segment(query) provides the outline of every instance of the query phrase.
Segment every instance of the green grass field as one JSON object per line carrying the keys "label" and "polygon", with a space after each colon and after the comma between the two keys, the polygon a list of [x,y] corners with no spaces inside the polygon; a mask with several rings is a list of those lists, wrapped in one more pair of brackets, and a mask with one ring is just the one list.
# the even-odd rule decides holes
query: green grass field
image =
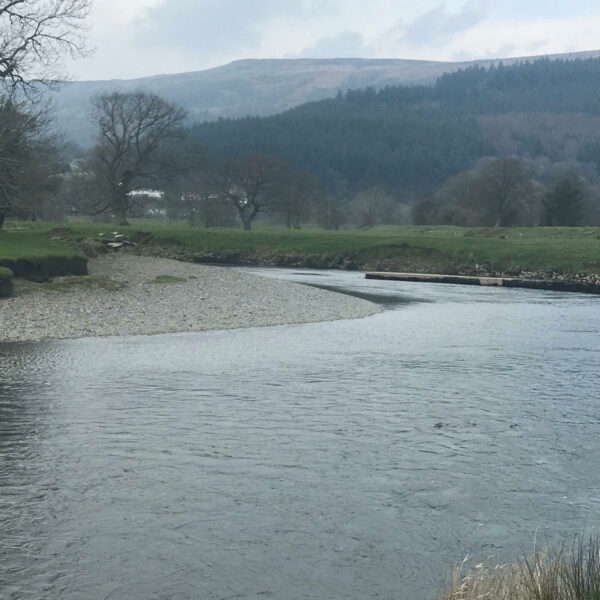
{"label": "green grass field", "polygon": [[75,248],[50,238],[53,232],[71,240],[97,238],[100,233],[109,233],[116,230],[138,240],[145,252],[185,257],[210,254],[270,262],[277,257],[302,257],[319,260],[348,258],[359,268],[381,268],[451,273],[477,270],[509,274],[517,274],[524,271],[574,273],[600,273],[600,228],[517,228],[511,229],[407,226],[403,227],[376,227],[366,230],[350,230],[330,231],[309,227],[299,231],[289,230],[281,227],[257,226],[249,233],[239,229],[190,227],[187,223],[159,220],[132,220],[129,228],[80,220],[67,223],[7,223],[7,230],[0,235],[0,259],[21,256],[36,256],[78,252]]}

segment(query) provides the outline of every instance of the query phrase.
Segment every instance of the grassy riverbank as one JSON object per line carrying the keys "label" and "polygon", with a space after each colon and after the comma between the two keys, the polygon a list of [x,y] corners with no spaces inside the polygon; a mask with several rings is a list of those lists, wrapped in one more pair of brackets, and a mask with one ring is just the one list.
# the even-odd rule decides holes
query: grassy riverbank
{"label": "grassy riverbank", "polygon": [[[132,220],[130,227],[116,228],[137,241],[141,252],[202,262],[253,264],[325,268],[342,268],[487,275],[522,275],[530,272],[542,277],[560,274],[580,275],[585,274],[600,275],[600,228],[517,228],[513,229],[438,227],[376,227],[366,230],[325,231],[314,227],[293,231],[278,227],[257,226],[250,233],[237,229],[191,227],[185,223],[159,220]],[[82,221],[70,223],[19,223],[20,230],[10,229],[17,224],[8,223],[8,229],[0,238],[0,265],[6,257],[6,250],[14,252],[3,240],[20,240],[22,254],[27,244],[43,253],[66,251],[74,255],[78,251],[64,243],[97,238],[99,233],[112,231],[115,226]],[[52,235],[63,237],[63,243],[49,239]]]}
{"label": "grassy riverbank", "polygon": [[77,256],[81,254],[77,248],[65,244],[61,240],[52,238],[51,232],[53,228],[47,225],[41,225],[24,223],[17,226],[11,227],[0,233],[0,260],[16,260],[26,258],[33,260],[48,257],[64,256],[68,257]]}
{"label": "grassy riverbank", "polygon": [[15,276],[38,280],[44,280],[54,276],[68,274],[79,275],[87,273],[85,256],[76,246],[64,240],[52,239],[51,228],[45,225],[33,227],[29,224],[13,224],[0,232],[0,269],[9,269]]}
{"label": "grassy riverbank", "polygon": [[13,275],[12,271],[6,268],[0,266],[0,297],[5,297],[11,295],[13,288],[12,279]]}

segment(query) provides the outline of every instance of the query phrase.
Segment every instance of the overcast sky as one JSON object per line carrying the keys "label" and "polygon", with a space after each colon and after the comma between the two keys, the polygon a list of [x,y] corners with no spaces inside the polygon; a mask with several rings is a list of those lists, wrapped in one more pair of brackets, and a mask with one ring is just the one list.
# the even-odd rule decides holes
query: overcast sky
{"label": "overcast sky", "polygon": [[600,2],[591,0],[426,0],[254,0],[96,0],[90,22],[89,43],[96,49],[93,57],[68,64],[69,73],[76,79],[132,78],[156,74],[201,70],[244,58],[353,57],[380,58],[404,58],[448,61],[546,54],[600,49]]}

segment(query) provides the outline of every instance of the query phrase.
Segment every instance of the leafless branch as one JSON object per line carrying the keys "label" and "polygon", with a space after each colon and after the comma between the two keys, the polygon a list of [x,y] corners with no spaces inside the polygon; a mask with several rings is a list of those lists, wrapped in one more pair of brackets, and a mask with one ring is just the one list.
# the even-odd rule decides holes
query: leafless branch
{"label": "leafless branch", "polygon": [[85,39],[86,25],[85,20],[89,13],[92,0],[0,0],[0,81],[6,91],[11,92],[17,89],[27,92],[36,89],[36,84],[50,84],[64,77],[61,71],[64,56],[79,57],[86,55]]}

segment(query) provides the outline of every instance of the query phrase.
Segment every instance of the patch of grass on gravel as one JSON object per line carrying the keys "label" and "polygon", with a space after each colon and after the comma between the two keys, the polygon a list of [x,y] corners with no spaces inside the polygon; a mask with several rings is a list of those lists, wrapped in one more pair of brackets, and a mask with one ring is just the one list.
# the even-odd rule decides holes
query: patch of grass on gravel
{"label": "patch of grass on gravel", "polygon": [[47,283],[40,284],[39,289],[44,291],[66,293],[84,289],[90,289],[97,288],[109,291],[116,291],[124,288],[126,284],[107,279],[89,276],[74,276],[61,278]]}
{"label": "patch of grass on gravel", "polygon": [[166,284],[179,283],[183,283],[187,281],[187,279],[169,275],[158,275],[155,279],[149,282],[155,284]]}

